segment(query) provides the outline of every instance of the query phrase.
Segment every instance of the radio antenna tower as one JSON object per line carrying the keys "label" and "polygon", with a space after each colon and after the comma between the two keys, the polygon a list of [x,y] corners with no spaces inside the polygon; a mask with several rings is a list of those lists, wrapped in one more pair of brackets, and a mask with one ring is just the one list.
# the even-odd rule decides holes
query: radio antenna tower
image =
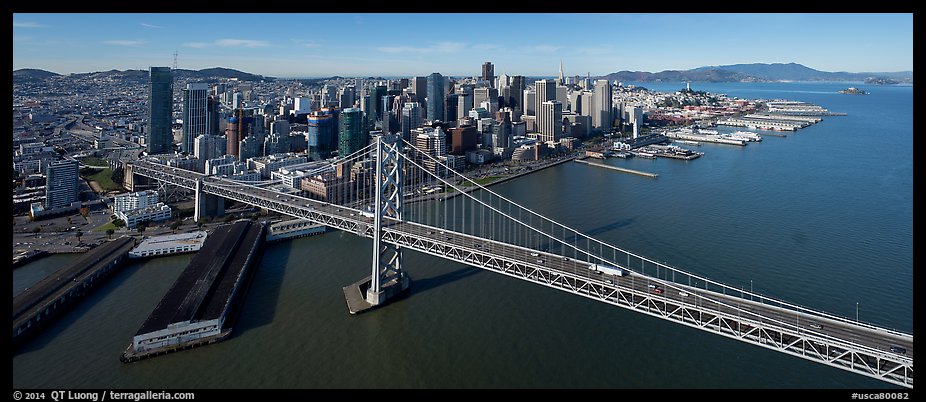
{"label": "radio antenna tower", "polygon": [[178,53],[175,51],[173,54],[173,62],[172,69],[175,70],[177,69],[177,57]]}

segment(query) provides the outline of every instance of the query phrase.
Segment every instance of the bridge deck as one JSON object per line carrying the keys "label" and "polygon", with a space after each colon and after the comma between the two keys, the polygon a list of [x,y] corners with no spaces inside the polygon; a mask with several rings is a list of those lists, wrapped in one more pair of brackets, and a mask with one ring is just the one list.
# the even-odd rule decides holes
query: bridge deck
{"label": "bridge deck", "polygon": [[[423,252],[564,290],[745,341],[781,351],[912,388],[913,336],[819,313],[798,311],[664,280],[636,273],[621,277],[607,275],[590,270],[588,262],[456,232],[383,217],[384,241]],[[358,210],[256,187],[242,187],[237,183],[169,167],[145,164],[145,168],[135,172],[189,188],[199,179],[205,180],[202,191],[369,237],[373,236],[372,219],[364,216]],[[901,346],[908,352],[904,356],[890,352],[890,346]],[[654,294],[649,285],[659,285],[665,292]]]}

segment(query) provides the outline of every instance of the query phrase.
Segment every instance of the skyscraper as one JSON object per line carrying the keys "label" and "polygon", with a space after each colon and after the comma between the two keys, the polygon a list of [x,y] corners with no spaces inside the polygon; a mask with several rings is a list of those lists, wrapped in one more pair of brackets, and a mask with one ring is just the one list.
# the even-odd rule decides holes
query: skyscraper
{"label": "skyscraper", "polygon": [[78,175],[78,162],[75,160],[57,160],[49,163],[46,169],[46,198],[44,204],[45,209],[52,209],[67,206],[78,199],[77,185]]}
{"label": "skyscraper", "polygon": [[194,140],[193,153],[198,160],[198,165],[201,172],[204,171],[205,161],[223,156],[227,150],[226,137],[222,136],[205,134],[197,136]]}
{"label": "skyscraper", "polygon": [[513,108],[520,110],[522,113],[526,113],[526,108],[523,104],[523,95],[526,85],[524,76],[519,75],[511,76],[510,92],[510,96],[507,102],[507,104]]}
{"label": "skyscraper", "polygon": [[227,142],[227,149],[226,154],[238,157],[239,153],[239,137],[238,133],[239,117],[233,116],[228,118],[226,128],[225,135]]}
{"label": "skyscraper", "polygon": [[494,88],[494,66],[491,62],[487,61],[482,66],[482,72],[481,79],[488,81],[489,85]]}
{"label": "skyscraper", "polygon": [[340,114],[338,140],[338,147],[339,157],[345,157],[359,150],[367,145],[366,134],[364,130],[363,115],[360,109],[356,108],[343,109]]}
{"label": "skyscraper", "polygon": [[539,139],[543,142],[551,141],[558,142],[562,135],[562,103],[556,100],[548,101],[542,103],[538,112],[537,119],[538,130],[540,134]]}
{"label": "skyscraper", "polygon": [[201,135],[211,134],[212,130],[210,126],[211,121],[208,109],[208,85],[204,83],[188,83],[182,92],[183,98],[183,118],[181,151],[190,154],[194,154],[194,139]]}
{"label": "skyscraper", "polygon": [[[416,94],[416,101],[419,102],[421,108],[423,113],[427,112],[425,99],[427,96],[427,85],[428,77],[422,77],[416,76],[411,80],[410,85],[412,92]],[[423,114],[423,118],[428,117]]]}
{"label": "skyscraper", "polygon": [[612,127],[611,115],[612,103],[612,88],[609,80],[597,80],[594,85],[594,93],[591,111],[592,121],[592,126],[600,129],[604,131],[609,131]]}
{"label": "skyscraper", "polygon": [[333,114],[325,114],[318,111],[307,116],[307,123],[308,127],[306,136],[308,152],[313,160],[319,160],[328,158],[337,147],[337,142],[338,134],[336,130],[335,118]]}
{"label": "skyscraper", "polygon": [[171,129],[172,100],[173,92],[173,77],[170,67],[149,67],[148,115],[148,130],[146,138],[146,146],[149,154],[160,154],[173,152],[173,143]]}
{"label": "skyscraper", "polygon": [[420,127],[422,123],[422,119],[420,106],[418,102],[409,102],[405,103],[401,112],[401,126],[402,138],[407,141],[411,141],[411,130]]}
{"label": "skyscraper", "polygon": [[556,84],[554,80],[546,80],[535,81],[535,100],[534,109],[535,115],[539,115],[542,103],[548,101],[556,99]]}
{"label": "skyscraper", "polygon": [[349,108],[354,106],[356,93],[355,91],[355,87],[351,86],[348,86],[343,88],[340,92],[339,99],[339,107],[342,109]]}
{"label": "skyscraper", "polygon": [[427,118],[433,121],[438,120],[446,121],[444,110],[444,77],[439,73],[433,73],[428,76],[427,83]]}

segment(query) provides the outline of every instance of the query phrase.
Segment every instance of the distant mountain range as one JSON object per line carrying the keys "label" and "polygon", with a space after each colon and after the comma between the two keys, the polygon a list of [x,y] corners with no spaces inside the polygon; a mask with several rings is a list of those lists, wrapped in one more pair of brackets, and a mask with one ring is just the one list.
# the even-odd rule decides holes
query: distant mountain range
{"label": "distant mountain range", "polygon": [[611,80],[638,82],[678,82],[682,81],[703,82],[764,82],[787,81],[864,81],[868,79],[881,79],[907,83],[913,83],[913,71],[889,72],[863,72],[859,73],[839,72],[829,72],[817,70],[795,63],[775,63],[771,64],[759,63],[700,67],[684,71],[668,70],[656,73],[633,71],[620,71],[601,77]]}
{"label": "distant mountain range", "polygon": [[[242,81],[258,81],[262,80],[269,81],[275,80],[275,78],[252,74],[232,69],[216,67],[200,70],[191,70],[179,69],[173,70],[175,79],[206,80],[218,78],[236,78]],[[149,74],[148,70],[110,70],[101,72],[79,73],[74,73],[67,76],[79,78],[117,77],[129,82],[134,81],[147,82]],[[21,69],[12,71],[14,83],[21,82],[27,82],[62,76],[56,73],[38,69]]]}

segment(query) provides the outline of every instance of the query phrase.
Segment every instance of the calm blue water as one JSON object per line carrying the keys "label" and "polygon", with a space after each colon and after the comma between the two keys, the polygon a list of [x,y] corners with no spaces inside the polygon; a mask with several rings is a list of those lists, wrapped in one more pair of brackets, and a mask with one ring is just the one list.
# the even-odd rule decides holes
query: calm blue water
{"label": "calm blue water", "polygon": [[[272,388],[383,387],[832,388],[885,388],[886,383],[741,343],[546,288],[417,253],[406,253],[406,267],[414,280],[410,296],[373,313],[350,317],[340,288],[368,274],[372,242],[339,231],[268,246],[232,339],[219,344],[123,366],[117,357],[189,259],[189,255],[133,263],[13,357],[13,387]],[[695,84],[694,88],[746,98],[780,98],[812,102],[849,116],[833,117],[783,138],[765,136],[764,142],[743,147],[706,144],[696,149],[707,153],[697,161],[613,159],[608,163],[660,174],[656,180],[568,162],[494,187],[496,191],[570,226],[622,247],[725,282],[778,297],[835,314],[854,317],[857,303],[862,321],[913,332],[912,287],[912,87],[860,86],[872,95],[850,96],[835,93],[847,83],[778,84]],[[13,271],[14,292],[49,271],[47,258]],[[650,89],[677,90],[684,84],[646,85]]]}

